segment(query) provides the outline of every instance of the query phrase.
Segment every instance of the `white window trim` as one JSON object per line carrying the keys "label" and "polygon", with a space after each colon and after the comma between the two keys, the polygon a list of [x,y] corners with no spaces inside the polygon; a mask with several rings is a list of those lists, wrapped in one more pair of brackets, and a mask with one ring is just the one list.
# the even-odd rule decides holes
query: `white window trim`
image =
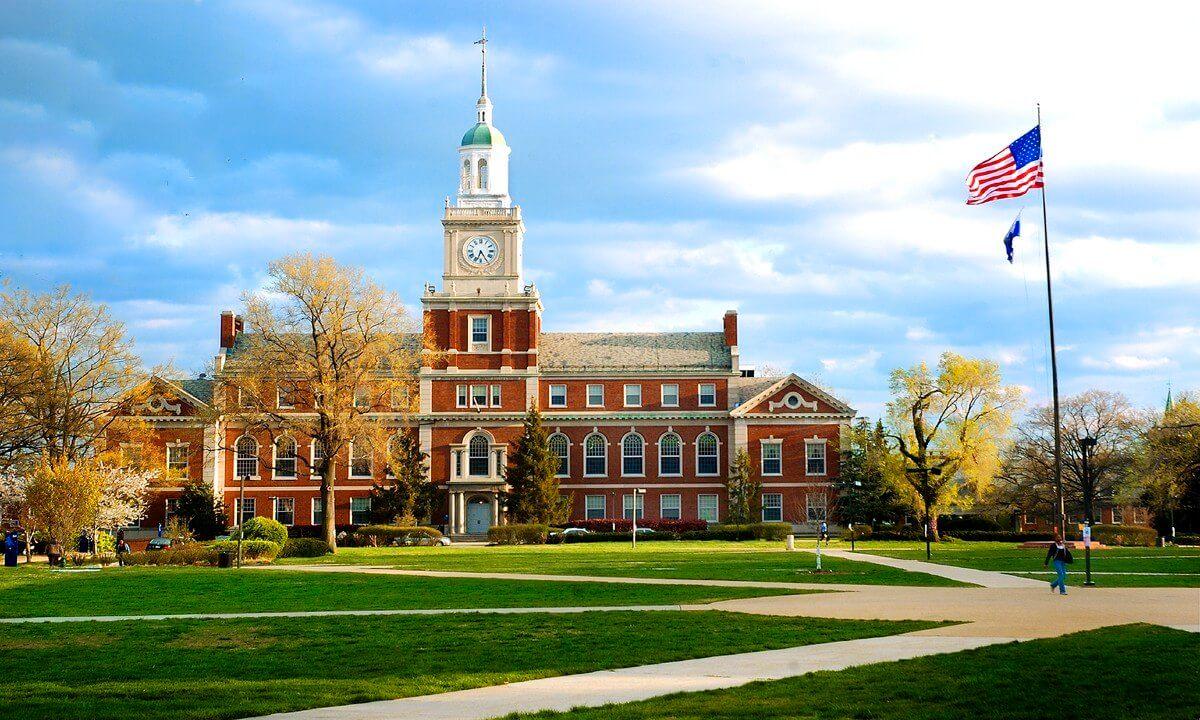
{"label": "white window trim", "polygon": [[[468,315],[468,347],[470,351],[490,351],[492,348],[492,316],[489,314],[485,315]],[[474,336],[474,328],[475,320],[479,318],[485,319],[487,330],[487,339],[484,341],[475,341]]]}
{"label": "white window trim", "polygon": [[[605,404],[605,399],[604,384],[600,383],[601,384],[587,384],[585,397],[586,407],[594,407],[603,408]],[[598,404],[591,402],[591,389],[596,387],[600,388],[600,401]]]}
{"label": "white window trim", "polygon": [[[697,397],[698,407],[716,407],[717,403],[717,388],[716,383],[699,383],[697,386]],[[702,388],[706,386],[711,386],[713,389],[712,395],[713,399],[711,403],[707,403],[703,402],[703,393]]]}
{"label": "white window trim", "polygon": [[641,515],[639,519],[645,519],[645,493],[635,493],[633,494],[622,494],[622,518],[625,519],[625,502],[627,498],[633,498],[631,513],[631,517],[637,517],[640,509]]}
{"label": "white window trim", "polygon": [[[641,383],[623,384],[623,407],[642,407],[643,399],[643,388]],[[629,403],[629,389],[637,387],[638,402],[634,404]]]}
{"label": "white window trim", "polygon": [[565,467],[561,472],[556,473],[555,477],[560,478],[570,477],[571,442],[569,437],[556,428],[550,435],[547,442],[557,436],[562,436],[566,442],[566,460]]}
{"label": "white window trim", "polygon": [[588,514],[589,510],[588,505],[588,500],[592,498],[599,498],[601,507],[599,508],[601,512],[600,518],[596,519],[604,519],[607,515],[607,496],[603,494],[595,494],[591,495],[585,495],[584,518],[585,520],[589,519]]}
{"label": "white window trim", "polygon": [[496,384],[491,384],[489,390],[489,403],[490,407],[501,407],[502,403],[502,385]]}
{"label": "white window trim", "polygon": [[[289,435],[283,435],[276,439],[272,446],[272,461],[271,465],[273,477],[295,479],[299,476],[299,445],[297,441]],[[284,475],[279,473],[278,466],[278,451],[279,443],[290,438],[295,445],[296,456],[294,458],[295,464],[291,475]]]}
{"label": "white window trim", "polygon": [[[761,511],[760,513],[762,522],[784,522],[783,503],[783,493],[762,493],[761,498]],[[767,496],[778,496],[780,501],[778,506],[779,514],[779,520],[767,520],[766,517],[767,508],[766,499]]]}
{"label": "white window trim", "polygon": [[[680,387],[678,383],[663,383],[660,387],[660,403],[662,407],[678,408],[680,404]],[[666,400],[666,387],[675,387],[675,401],[669,404]]]}
{"label": "white window trim", "polygon": [[[678,493],[668,493],[659,495],[660,515],[660,519],[682,519],[682,496]],[[677,513],[677,517],[673,518],[667,518],[664,514],[664,510],[663,503],[664,499],[669,497],[676,498],[677,504],[675,509]]]}
{"label": "white window trim", "polygon": [[356,474],[354,470],[354,463],[355,459],[354,450],[354,442],[352,441],[348,444],[347,461],[348,478],[363,479],[373,478],[374,462],[373,456],[368,456],[368,474]]}
{"label": "white window trim", "polygon": [[315,455],[316,442],[315,438],[310,440],[309,469],[310,479],[321,479],[322,477],[316,470],[316,453]]}
{"label": "white window trim", "polygon": [[[606,435],[602,434],[594,427],[593,431],[586,436],[583,441],[584,473],[583,477],[588,478],[603,478],[608,477],[608,464],[609,442]],[[599,437],[603,442],[603,454],[604,472],[599,474],[588,473],[588,458],[587,449],[588,439],[594,436]]]}
{"label": "white window trim", "polygon": [[697,502],[696,506],[697,510],[697,519],[705,519],[701,517],[701,507],[700,502],[701,498],[710,497],[714,499],[715,503],[714,509],[715,513],[715,518],[712,520],[706,520],[706,522],[719,523],[720,511],[720,506],[719,495],[715,493],[701,493],[697,495]]}
{"label": "white window trim", "polygon": [[190,472],[190,458],[189,443],[182,441],[171,441],[166,444],[165,459],[165,464],[168,475],[172,470],[170,456],[170,450],[173,448],[184,448],[184,454],[185,460],[183,468],[183,472],[185,475]]}
{"label": "white window trim", "polygon": [[[672,428],[668,428],[668,430],[661,435],[656,443],[658,459],[657,469],[659,477],[683,477],[683,465],[682,463],[684,443],[682,439]],[[662,469],[662,461],[664,457],[662,450],[663,440],[668,436],[674,436],[678,442],[678,449],[679,471],[675,473],[664,473]]]}
{"label": "white window trim", "polygon": [[[697,436],[694,445],[695,465],[697,477],[719,477],[721,473],[721,460],[722,444],[719,435],[711,431],[710,427],[706,427],[704,431]],[[716,453],[717,466],[716,471],[711,473],[704,473],[700,472],[700,457],[699,453],[700,447],[700,438],[705,435],[710,435],[716,440],[717,455]]]}
{"label": "white window trim", "polygon": [[244,507],[250,507],[254,508],[250,518],[257,517],[257,505],[255,497],[250,497],[240,498],[234,498],[235,510],[235,527],[239,527],[243,524]]}
{"label": "white window trim", "polygon": [[293,402],[286,404],[284,403],[284,399],[287,394],[281,387],[277,387],[276,407],[279,409],[295,409],[295,403]]}
{"label": "white window trim", "polygon": [[[233,448],[234,461],[233,465],[234,477],[240,484],[242,477],[248,477],[253,481],[261,479],[260,459],[258,455],[262,447],[254,437],[245,432],[235,440]],[[238,468],[239,453],[238,446],[243,438],[250,438],[255,444],[255,449],[253,458],[255,463],[255,472],[247,476],[237,472]]]}
{"label": "white window trim", "polygon": [[470,399],[470,389],[468,384],[457,384],[455,389],[456,397],[456,408],[465,408],[469,407]]}
{"label": "white window trim", "polygon": [[[805,522],[812,523],[828,522],[828,495],[823,492],[805,492]],[[817,509],[821,510],[824,517],[813,519],[811,515],[815,514],[812,511]],[[813,499],[820,497],[822,501],[820,504],[813,502]]]}
{"label": "white window trim", "polygon": [[[568,404],[568,385],[559,383],[549,384],[548,399],[548,407],[553,408],[566,408]],[[562,388],[562,403],[556,403],[555,401],[555,388]]]}
{"label": "white window trim", "polygon": [[323,498],[317,497],[310,500],[310,525],[318,525],[316,505],[319,502],[323,503]]}
{"label": "white window trim", "polygon": [[[765,477],[778,477],[783,475],[783,466],[782,439],[769,438],[760,441],[760,474]],[[769,445],[779,447],[779,472],[769,473],[765,471],[765,462],[766,458],[765,447]]]}
{"label": "white window trim", "polygon": [[[273,519],[288,527],[295,525],[295,497],[276,497],[273,502]],[[283,523],[279,518],[279,500],[290,500],[292,504],[292,508],[291,512],[292,518],[292,522],[288,523]]]}
{"label": "white window trim", "polygon": [[370,517],[367,518],[367,523],[354,523],[354,500],[367,500],[367,507],[365,511],[369,514],[371,510],[370,503],[370,496],[359,496],[350,498],[349,502],[350,524],[353,525],[357,524],[360,525],[370,523]]}
{"label": "white window trim", "polygon": [[[827,440],[814,435],[814,437],[805,440],[805,453],[804,457],[805,467],[805,475],[811,477],[823,477],[828,475],[828,463]],[[817,473],[809,472],[808,466],[809,462],[808,449],[811,446],[822,446],[822,460],[823,472]]]}
{"label": "white window trim", "polygon": [[[372,410],[372,401],[369,388],[360,388],[356,387],[352,397],[352,406],[357,409],[364,410]],[[365,400],[365,403],[360,403],[360,400]]]}
{"label": "white window trim", "polygon": [[[621,477],[646,477],[646,464],[645,460],[646,450],[646,442],[644,436],[632,429],[622,437],[620,444]],[[641,455],[642,473],[625,473],[625,438],[636,435],[641,441]]]}

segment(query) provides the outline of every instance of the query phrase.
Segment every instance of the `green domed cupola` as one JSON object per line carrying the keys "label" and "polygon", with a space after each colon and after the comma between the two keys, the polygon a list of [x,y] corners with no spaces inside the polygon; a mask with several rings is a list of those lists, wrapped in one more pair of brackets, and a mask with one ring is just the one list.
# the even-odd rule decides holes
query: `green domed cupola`
{"label": "green domed cupola", "polygon": [[462,139],[460,146],[464,147],[469,146],[506,146],[505,140],[501,132],[496,128],[484,122],[477,122],[474,126],[465,133]]}

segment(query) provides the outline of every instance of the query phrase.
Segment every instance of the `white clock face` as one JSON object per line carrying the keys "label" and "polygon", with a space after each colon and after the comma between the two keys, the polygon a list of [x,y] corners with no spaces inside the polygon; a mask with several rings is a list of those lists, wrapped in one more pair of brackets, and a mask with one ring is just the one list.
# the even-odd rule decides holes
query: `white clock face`
{"label": "white clock face", "polygon": [[463,253],[466,260],[470,263],[479,266],[490,264],[497,256],[498,250],[496,243],[491,237],[483,236],[476,236],[467,241],[463,248]]}

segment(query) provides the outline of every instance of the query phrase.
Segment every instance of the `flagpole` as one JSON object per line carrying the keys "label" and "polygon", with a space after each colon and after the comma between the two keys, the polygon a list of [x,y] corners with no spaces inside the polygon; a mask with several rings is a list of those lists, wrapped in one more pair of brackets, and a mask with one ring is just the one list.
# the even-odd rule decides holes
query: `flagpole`
{"label": "flagpole", "polygon": [[[1060,407],[1058,375],[1050,261],[1050,249],[1048,238],[1047,208],[1045,194],[1045,180],[1043,176],[1041,191],[1042,209],[1049,325],[1050,351],[1052,378],[1054,434],[1054,473],[1059,515],[1059,525],[1064,541],[1066,537],[1066,518],[1062,474],[1062,461]],[[1040,103],[1037,103],[1037,122],[1041,147],[1045,146],[1041,133]],[[1044,172],[1044,150],[1043,152],[1043,174]]]}

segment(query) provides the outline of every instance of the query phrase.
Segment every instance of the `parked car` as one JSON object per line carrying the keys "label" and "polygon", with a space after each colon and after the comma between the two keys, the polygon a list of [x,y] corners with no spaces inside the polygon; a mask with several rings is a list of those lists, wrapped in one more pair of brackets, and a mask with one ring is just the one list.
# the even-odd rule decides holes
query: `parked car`
{"label": "parked car", "polygon": [[440,546],[451,546],[451,538],[443,536],[437,539],[436,544]]}
{"label": "parked car", "polygon": [[654,529],[643,527],[638,527],[635,531],[639,534],[649,534],[656,533]]}
{"label": "parked car", "polygon": [[588,530],[583,528],[570,527],[572,528],[566,528],[560,531],[555,531],[549,534],[552,536],[563,536],[561,537],[587,535],[592,533]]}
{"label": "parked car", "polygon": [[169,549],[173,546],[174,542],[173,538],[157,537],[150,540],[147,546],[147,551],[156,551]]}

